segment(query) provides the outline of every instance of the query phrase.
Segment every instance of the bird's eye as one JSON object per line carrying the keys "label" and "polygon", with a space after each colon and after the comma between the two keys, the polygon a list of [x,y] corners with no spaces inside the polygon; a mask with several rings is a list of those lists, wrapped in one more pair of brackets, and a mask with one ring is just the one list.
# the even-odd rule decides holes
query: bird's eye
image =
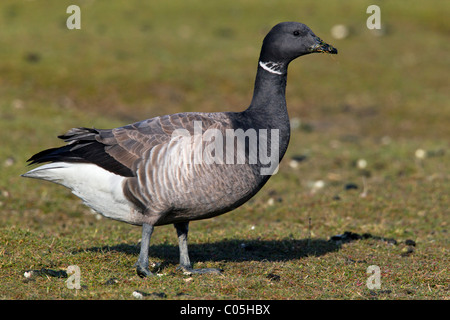
{"label": "bird's eye", "polygon": [[301,33],[297,30],[296,29],[293,33],[294,36],[299,36],[300,34]]}

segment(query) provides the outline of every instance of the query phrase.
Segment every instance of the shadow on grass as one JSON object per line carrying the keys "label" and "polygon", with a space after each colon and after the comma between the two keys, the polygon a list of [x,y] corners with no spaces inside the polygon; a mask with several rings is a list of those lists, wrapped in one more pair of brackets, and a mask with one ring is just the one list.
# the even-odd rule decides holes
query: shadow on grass
{"label": "shadow on grass", "polygon": [[[285,261],[294,260],[310,256],[321,256],[330,252],[334,252],[340,250],[340,244],[335,242],[322,239],[306,239],[296,240],[292,239],[280,240],[243,240],[235,239],[231,240],[222,240],[217,242],[200,244],[189,244],[189,254],[192,262],[207,261],[232,261],[236,262],[249,261]],[[168,262],[178,263],[179,255],[178,246],[170,244],[158,244],[154,245],[150,245],[150,260],[153,258],[159,258]],[[112,246],[92,247],[72,252],[75,254],[85,252],[104,252],[115,251],[138,256],[140,249],[140,245],[122,244],[124,243]]]}

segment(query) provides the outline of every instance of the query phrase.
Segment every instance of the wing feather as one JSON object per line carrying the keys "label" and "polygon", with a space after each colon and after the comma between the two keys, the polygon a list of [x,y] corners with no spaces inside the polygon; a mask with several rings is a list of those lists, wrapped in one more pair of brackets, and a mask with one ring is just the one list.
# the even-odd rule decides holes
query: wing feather
{"label": "wing feather", "polygon": [[201,121],[203,131],[218,121],[222,122],[226,120],[225,114],[181,113],[149,119],[113,129],[99,129],[83,127],[71,129],[65,134],[58,137],[67,143],[64,147],[47,149],[36,154],[29,159],[30,164],[61,161],[70,162],[80,162],[93,163],[114,173],[129,177],[136,176],[136,171],[139,164],[152,148],[160,144],[168,143],[173,132],[177,129],[185,129],[192,133],[194,129],[194,121]]}

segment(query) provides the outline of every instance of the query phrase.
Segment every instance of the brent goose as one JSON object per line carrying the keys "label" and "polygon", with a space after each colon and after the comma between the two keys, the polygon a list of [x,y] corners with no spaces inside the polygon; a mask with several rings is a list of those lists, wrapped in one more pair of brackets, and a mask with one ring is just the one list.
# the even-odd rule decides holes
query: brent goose
{"label": "brent goose", "polygon": [[276,170],[287,149],[290,137],[290,126],[285,97],[288,64],[297,57],[316,52],[337,54],[337,50],[320,39],[305,24],[294,22],[283,22],[274,26],[264,39],[258,64],[253,96],[250,106],[242,112],[228,112],[208,113],[192,112],[161,116],[113,129],[75,128],[58,137],[67,142],[64,146],[41,151],[27,160],[32,164],[50,162],[26,173],[22,176],[50,181],[67,187],[88,206],[108,218],[143,226],[140,252],[136,267],[137,274],[142,277],[150,276],[148,253],[151,235],[155,226],[174,224],[179,239],[180,267],[187,273],[219,273],[218,269],[193,269],[189,260],[187,238],[189,221],[210,218],[232,210],[243,204],[258,192]]}

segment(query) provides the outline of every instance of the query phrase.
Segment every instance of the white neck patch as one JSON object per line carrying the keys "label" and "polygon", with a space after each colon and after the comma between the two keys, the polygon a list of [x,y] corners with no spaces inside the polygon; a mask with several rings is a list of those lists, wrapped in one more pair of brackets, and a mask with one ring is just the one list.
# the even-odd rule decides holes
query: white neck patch
{"label": "white neck patch", "polygon": [[282,63],[270,62],[265,62],[259,61],[259,65],[265,70],[271,73],[281,75],[284,74],[280,71],[283,66],[283,64]]}

